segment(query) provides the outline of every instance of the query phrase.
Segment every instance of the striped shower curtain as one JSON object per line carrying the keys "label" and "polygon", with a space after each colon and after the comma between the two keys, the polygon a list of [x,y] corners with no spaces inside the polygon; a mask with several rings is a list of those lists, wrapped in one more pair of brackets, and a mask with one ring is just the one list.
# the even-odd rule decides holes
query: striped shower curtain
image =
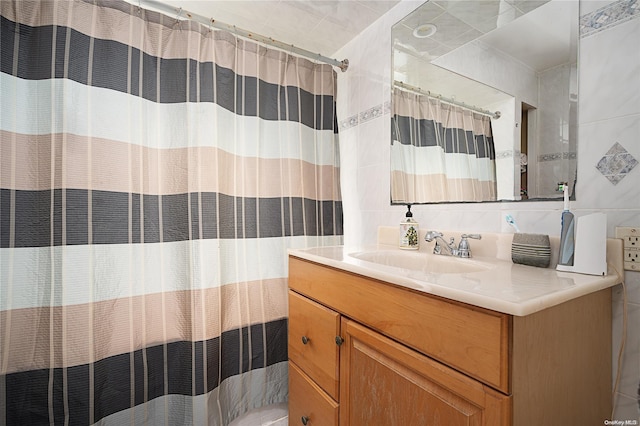
{"label": "striped shower curtain", "polygon": [[393,95],[391,162],[391,203],[403,204],[445,202],[496,201],[497,197],[495,154],[490,117],[460,106],[456,106],[426,95],[409,92],[395,87]]}
{"label": "striped shower curtain", "polygon": [[287,248],[342,243],[342,226],[335,104],[336,77],[334,69],[238,39],[234,35],[148,11],[119,0],[1,1],[0,33],[0,425],[225,425],[249,409],[287,400]]}

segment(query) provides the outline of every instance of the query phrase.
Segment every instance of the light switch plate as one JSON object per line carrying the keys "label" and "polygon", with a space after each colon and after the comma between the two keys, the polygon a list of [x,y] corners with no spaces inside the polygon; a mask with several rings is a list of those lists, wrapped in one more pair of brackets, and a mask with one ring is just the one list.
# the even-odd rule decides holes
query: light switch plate
{"label": "light switch plate", "polygon": [[640,271],[640,227],[616,227],[616,238],[619,238],[623,240],[624,262],[624,269],[632,271]]}

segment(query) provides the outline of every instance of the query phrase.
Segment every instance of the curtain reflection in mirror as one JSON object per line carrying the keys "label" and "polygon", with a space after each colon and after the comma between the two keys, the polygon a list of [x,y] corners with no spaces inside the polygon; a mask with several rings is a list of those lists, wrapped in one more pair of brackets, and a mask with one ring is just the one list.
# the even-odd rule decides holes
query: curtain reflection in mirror
{"label": "curtain reflection in mirror", "polygon": [[461,106],[452,105],[434,97],[407,91],[395,87],[393,92],[392,113],[391,180],[391,200],[394,204],[469,201],[497,201],[496,179],[495,150],[492,134],[490,117]]}

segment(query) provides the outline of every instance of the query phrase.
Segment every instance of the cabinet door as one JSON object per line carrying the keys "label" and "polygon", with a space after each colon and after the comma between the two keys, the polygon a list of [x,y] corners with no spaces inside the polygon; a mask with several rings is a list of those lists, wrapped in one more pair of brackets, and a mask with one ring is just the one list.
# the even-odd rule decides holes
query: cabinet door
{"label": "cabinet door", "polygon": [[510,424],[511,404],[510,398],[448,367],[348,319],[343,319],[342,332],[345,339],[341,353],[340,426],[381,425],[482,425],[493,426]]}
{"label": "cabinet door", "polygon": [[340,320],[339,314],[315,302],[292,291],[289,291],[289,315],[288,352],[289,358],[334,399],[338,400],[339,347],[336,343],[336,338],[339,334]]}
{"label": "cabinet door", "polygon": [[291,361],[289,361],[289,425],[328,426],[338,426],[338,404],[331,398],[302,371]]}

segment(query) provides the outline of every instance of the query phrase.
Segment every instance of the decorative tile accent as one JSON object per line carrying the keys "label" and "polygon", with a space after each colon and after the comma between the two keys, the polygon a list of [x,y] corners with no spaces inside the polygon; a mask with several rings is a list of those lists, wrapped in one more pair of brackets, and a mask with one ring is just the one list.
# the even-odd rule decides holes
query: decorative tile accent
{"label": "decorative tile accent", "polygon": [[383,113],[383,108],[382,104],[380,104],[360,113],[359,115],[359,119],[361,123],[365,122],[378,117],[382,115]]}
{"label": "decorative tile accent", "polygon": [[[512,150],[507,150],[503,151],[497,151],[494,158],[499,159],[513,158],[514,156],[514,151]],[[520,155],[519,151],[516,155]]]}
{"label": "decorative tile accent", "polygon": [[538,156],[537,161],[542,162],[562,160],[577,160],[577,152],[557,152],[553,153],[542,154]]}
{"label": "decorative tile accent", "polygon": [[563,157],[563,153],[559,152],[561,153],[554,153],[542,154],[538,156],[538,162],[544,162],[561,160]]}
{"label": "decorative tile accent", "polygon": [[385,101],[383,107],[383,112],[385,115],[391,113],[391,101]]}
{"label": "decorative tile accent", "polygon": [[349,128],[354,127],[358,125],[358,115],[355,115],[341,121],[339,126],[341,130],[345,130]]}
{"label": "decorative tile accent", "polygon": [[638,162],[626,149],[616,142],[598,163],[596,167],[611,183],[615,185],[623,179],[638,163]]}
{"label": "decorative tile accent", "polygon": [[382,116],[390,113],[391,109],[388,101],[383,104],[377,105],[359,113],[339,122],[339,130],[346,130],[350,128],[354,127],[360,124]]}
{"label": "decorative tile accent", "polygon": [[596,33],[605,29],[627,21],[631,19],[640,17],[640,0],[619,0],[595,11],[580,18],[580,38],[585,37]]}

